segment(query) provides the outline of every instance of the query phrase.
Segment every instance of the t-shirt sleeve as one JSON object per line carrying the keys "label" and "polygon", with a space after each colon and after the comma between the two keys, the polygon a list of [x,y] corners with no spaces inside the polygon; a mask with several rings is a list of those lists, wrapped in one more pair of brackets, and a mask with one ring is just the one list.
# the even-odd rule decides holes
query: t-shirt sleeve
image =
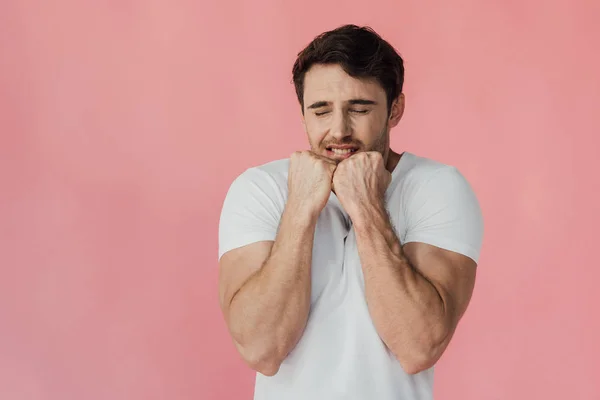
{"label": "t-shirt sleeve", "polygon": [[408,200],[405,212],[407,224],[407,228],[404,243],[413,242],[422,242],[465,255],[478,262],[482,245],[484,225],[481,209],[476,196],[469,183],[455,167],[445,166],[433,172],[430,178],[415,188],[415,192]]}
{"label": "t-shirt sleeve", "polygon": [[257,168],[252,168],[247,170],[234,180],[227,193],[224,201],[219,221],[218,246],[218,260],[228,251],[260,241],[275,241],[276,235],[284,205],[283,197],[276,182],[268,173]]}

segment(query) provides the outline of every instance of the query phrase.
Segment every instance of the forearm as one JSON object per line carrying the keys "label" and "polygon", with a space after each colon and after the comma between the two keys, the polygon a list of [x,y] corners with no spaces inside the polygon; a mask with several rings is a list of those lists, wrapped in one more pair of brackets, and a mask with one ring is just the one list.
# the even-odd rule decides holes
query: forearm
{"label": "forearm", "polygon": [[249,362],[267,374],[274,374],[283,360],[294,347],[300,338],[306,324],[310,307],[312,250],[317,217],[306,213],[289,202],[283,214],[277,236],[269,257],[261,268],[253,275],[248,280],[233,297],[230,307],[229,318],[232,335],[238,348]]}
{"label": "forearm", "polygon": [[449,315],[444,304],[443,298],[433,284],[411,266],[393,229],[383,205],[379,204],[375,206],[365,207],[355,219],[354,226],[357,239],[357,245],[364,276],[366,297],[370,314],[381,338],[407,371],[413,373],[430,367],[441,355],[448,335]]}

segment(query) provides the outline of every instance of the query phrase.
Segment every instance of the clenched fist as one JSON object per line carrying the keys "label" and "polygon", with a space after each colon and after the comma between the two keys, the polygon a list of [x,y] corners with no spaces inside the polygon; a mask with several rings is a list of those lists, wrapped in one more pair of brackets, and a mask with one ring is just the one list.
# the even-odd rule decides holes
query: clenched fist
{"label": "clenched fist", "polygon": [[336,162],[316,154],[310,151],[299,151],[292,154],[290,161],[288,180],[288,202],[294,206],[299,211],[306,212],[312,216],[317,216],[326,205],[331,193],[333,177],[337,166]]}
{"label": "clenched fist", "polygon": [[362,209],[376,205],[381,205],[386,191],[391,181],[391,174],[385,167],[383,156],[378,152],[372,151],[370,152],[360,152],[344,160],[338,165],[333,178],[333,187],[340,202],[351,218]]}

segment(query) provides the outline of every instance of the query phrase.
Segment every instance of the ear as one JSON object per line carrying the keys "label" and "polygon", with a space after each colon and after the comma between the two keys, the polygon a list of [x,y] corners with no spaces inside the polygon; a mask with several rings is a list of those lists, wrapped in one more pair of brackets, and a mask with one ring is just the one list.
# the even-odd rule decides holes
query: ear
{"label": "ear", "polygon": [[405,97],[402,92],[394,101],[392,104],[391,109],[389,120],[389,126],[394,127],[398,124],[402,117],[404,112],[405,104]]}

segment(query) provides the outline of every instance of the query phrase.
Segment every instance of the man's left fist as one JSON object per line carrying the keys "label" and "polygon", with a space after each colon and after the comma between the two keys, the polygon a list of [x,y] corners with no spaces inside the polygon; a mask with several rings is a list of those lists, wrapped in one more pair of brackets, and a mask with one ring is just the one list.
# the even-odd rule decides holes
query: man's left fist
{"label": "man's left fist", "polygon": [[374,205],[382,205],[385,193],[391,181],[391,174],[385,167],[383,157],[379,152],[372,151],[370,152],[360,152],[339,163],[333,177],[333,189],[343,207],[351,217],[365,207],[370,207]]}

